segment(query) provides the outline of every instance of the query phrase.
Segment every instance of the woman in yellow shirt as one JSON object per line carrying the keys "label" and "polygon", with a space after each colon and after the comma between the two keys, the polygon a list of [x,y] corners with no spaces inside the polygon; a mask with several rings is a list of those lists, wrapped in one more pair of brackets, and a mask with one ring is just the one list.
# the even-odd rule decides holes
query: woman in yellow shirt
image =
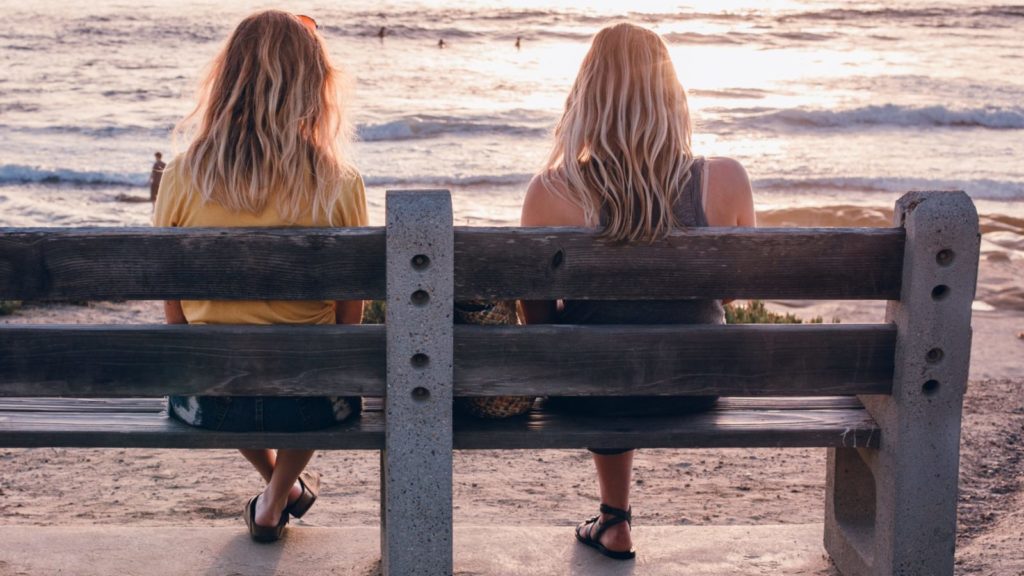
{"label": "woman in yellow shirt", "polygon": [[[154,213],[155,226],[198,227],[323,226],[366,226],[367,216],[362,178],[341,154],[340,145],[349,131],[337,90],[340,74],[331,64],[313,19],[272,10],[253,14],[240,23],[214,61],[201,90],[198,105],[181,125],[192,141],[185,152],[166,166]],[[361,399],[336,397],[191,397],[170,397],[169,414],[193,426],[231,431],[301,431],[331,426],[359,412]],[[303,471],[313,454],[310,450],[240,450],[267,482],[265,490],[247,503],[244,517],[253,540],[277,541],[289,517],[302,517],[316,498],[320,477]],[[167,301],[164,308],[168,324],[311,324],[360,323],[362,301]]]}

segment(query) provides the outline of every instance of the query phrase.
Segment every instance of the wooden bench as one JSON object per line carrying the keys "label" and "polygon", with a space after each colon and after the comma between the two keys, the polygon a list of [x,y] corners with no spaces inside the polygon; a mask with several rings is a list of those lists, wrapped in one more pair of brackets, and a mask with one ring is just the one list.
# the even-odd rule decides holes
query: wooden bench
{"label": "wooden bench", "polygon": [[[445,191],[389,192],[386,229],[0,229],[0,299],[387,299],[387,326],[83,326],[3,325],[0,331],[0,444],[6,447],[308,448],[382,450],[382,562],[385,575],[452,574],[452,449],[612,447],[828,447],[825,546],[843,574],[953,574],[960,421],[968,368],[970,321],[979,246],[977,214],[963,193],[910,193],[896,204],[896,227],[885,229],[691,229],[649,246],[610,246],[583,229],[453,228],[450,198]],[[452,326],[452,299],[563,299],[739,298],[889,300],[886,323],[871,325],[589,326]],[[359,395],[379,398],[360,418],[332,430],[297,434],[224,433],[192,429],[166,418],[162,398],[169,394],[244,395]],[[550,413],[538,408],[526,418],[495,421],[453,419],[452,397],[510,394],[544,396],[718,394],[726,396],[712,412],[668,417],[595,417]]]}

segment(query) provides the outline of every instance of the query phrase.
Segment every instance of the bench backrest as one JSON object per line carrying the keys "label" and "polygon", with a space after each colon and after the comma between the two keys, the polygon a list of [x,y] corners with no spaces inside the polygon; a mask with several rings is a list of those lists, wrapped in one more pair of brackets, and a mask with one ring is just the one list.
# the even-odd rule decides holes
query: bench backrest
{"label": "bench backrest", "polygon": [[[651,245],[611,246],[586,229],[453,228],[450,195],[445,191],[388,192],[386,228],[341,229],[0,229],[0,299],[337,299],[387,299],[387,326],[57,326],[3,325],[0,329],[0,396],[132,397],[177,394],[232,395],[357,395],[386,397],[383,516],[392,524],[384,533],[409,545],[386,547],[385,566],[421,566],[428,574],[450,571],[451,531],[444,518],[398,512],[416,509],[425,493],[447,499],[432,506],[451,509],[452,395],[668,395],[811,396],[860,395],[884,428],[888,407],[872,407],[871,397],[886,396],[955,421],[957,431],[969,355],[969,330],[978,254],[978,215],[963,193],[910,193],[896,204],[896,227],[881,229],[701,229],[682,231]],[[481,327],[451,325],[453,299],[560,299],[744,298],[890,300],[887,323],[868,325],[636,326],[559,326]],[[424,566],[423,551],[437,549],[441,564]]]}

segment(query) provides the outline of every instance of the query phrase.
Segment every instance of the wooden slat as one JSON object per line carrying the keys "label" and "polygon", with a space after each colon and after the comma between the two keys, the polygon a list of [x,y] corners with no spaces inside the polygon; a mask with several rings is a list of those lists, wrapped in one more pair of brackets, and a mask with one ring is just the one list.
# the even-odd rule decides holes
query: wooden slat
{"label": "wooden slat", "polygon": [[677,232],[666,241],[648,245],[614,246],[595,240],[594,232],[564,228],[532,229],[456,227],[456,297],[460,299],[484,298],[550,299],[554,298],[609,299],[755,298],[794,299],[899,299],[904,233],[900,228],[790,229],[764,229],[702,228]]}
{"label": "wooden slat", "polygon": [[298,433],[230,433],[196,429],[166,417],[163,413],[29,412],[0,412],[0,443],[6,447],[111,447],[134,448],[293,448],[328,449],[382,449],[384,441],[384,425],[382,412],[369,413],[325,431]]}
{"label": "wooden slat", "polygon": [[309,229],[266,228],[246,229],[95,228],[0,228],[0,299],[285,299],[378,299],[384,297],[385,238],[383,228]]}
{"label": "wooden slat", "polygon": [[[557,326],[480,327],[455,326],[455,394],[469,396],[533,394],[538,395],[828,395],[887,394],[891,389],[895,328],[889,325]],[[383,395],[385,373],[384,326],[102,326],[6,325],[0,329],[0,396],[73,396],[80,397],[161,396],[169,394],[244,395]]]}
{"label": "wooden slat", "polygon": [[[464,418],[457,419],[454,441],[457,449],[502,448],[661,447],[745,447],[879,446],[880,430],[855,398],[776,398],[738,399],[724,398],[711,412],[678,416],[642,417],[592,417],[543,411],[543,405],[524,418],[493,421]],[[20,402],[39,409],[37,399],[5,400],[0,411],[0,445],[7,447],[40,447],[253,448],[376,449],[383,447],[383,423],[380,402],[364,402],[364,412],[358,419],[327,431],[294,434],[222,433],[192,428],[169,419],[153,407],[164,406],[161,400],[147,400],[141,407],[138,400],[104,400],[108,410],[98,410],[99,402],[74,399],[48,400],[51,410],[14,409]]]}
{"label": "wooden slat", "polygon": [[150,396],[201,394],[212,395],[383,395],[385,374],[385,326],[105,326],[5,325],[0,330],[0,396],[65,396],[88,397]]}
{"label": "wooden slat", "polygon": [[[736,298],[895,299],[899,298],[904,234],[902,229],[696,229],[675,233],[669,240],[651,245],[613,246],[597,239],[593,231],[570,229],[463,228],[456,229],[456,297],[460,299],[486,298],[516,298],[665,299],[699,297]],[[384,231],[379,228],[339,229],[190,229],[110,228],[0,229],[0,299],[367,299],[384,297]]]}
{"label": "wooden slat", "polygon": [[679,416],[592,416],[534,411],[522,418],[491,421],[463,418],[456,422],[455,447],[459,449],[494,449],[607,448],[798,447],[876,447],[880,446],[881,430],[863,407],[804,409],[779,409],[776,402],[735,404],[723,398],[716,409],[708,412]]}
{"label": "wooden slat", "polygon": [[891,390],[896,332],[891,325],[761,325],[567,326],[537,325],[521,327],[456,326],[455,393],[462,396],[523,395],[735,395],[739,396],[887,394]]}

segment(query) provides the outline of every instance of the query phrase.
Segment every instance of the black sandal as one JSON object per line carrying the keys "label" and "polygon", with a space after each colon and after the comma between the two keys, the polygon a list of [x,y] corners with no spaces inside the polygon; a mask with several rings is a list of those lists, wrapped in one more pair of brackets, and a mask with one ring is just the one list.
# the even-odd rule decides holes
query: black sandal
{"label": "black sandal", "polygon": [[600,538],[608,528],[625,522],[631,528],[631,510],[624,510],[612,507],[602,503],[600,507],[600,513],[612,516],[611,520],[602,523],[599,515],[589,519],[576,527],[575,534],[578,541],[593,548],[606,557],[618,560],[627,560],[634,559],[636,554],[634,549],[624,551],[610,550],[600,543]]}
{"label": "black sandal", "polygon": [[252,540],[264,543],[273,542],[279,540],[282,536],[286,525],[288,521],[288,514],[283,512],[277,526],[263,526],[256,523],[255,518],[256,505],[259,495],[256,495],[249,500],[245,508],[245,520]]}
{"label": "black sandal", "polygon": [[296,501],[286,506],[284,512],[295,518],[300,518],[307,512],[317,499],[320,485],[320,475],[317,473],[304,472],[299,475],[298,481],[302,489],[302,492]]}

